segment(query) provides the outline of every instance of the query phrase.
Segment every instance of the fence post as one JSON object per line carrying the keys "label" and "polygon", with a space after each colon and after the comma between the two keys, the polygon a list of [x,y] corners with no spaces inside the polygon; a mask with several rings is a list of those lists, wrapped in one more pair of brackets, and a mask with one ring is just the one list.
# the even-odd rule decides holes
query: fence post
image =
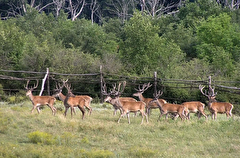
{"label": "fence post", "polygon": [[49,68],[47,68],[47,71],[44,78],[42,82],[42,86],[39,96],[41,96],[44,89],[45,82],[47,77],[49,73]]}
{"label": "fence post", "polygon": [[211,81],[212,83],[211,78],[211,76],[209,76],[208,86],[209,88],[208,93],[211,93],[212,96],[214,93],[213,89],[212,88]]}
{"label": "fence post", "polygon": [[[48,94],[50,97],[50,86],[49,75],[47,77],[47,86]],[[48,72],[49,73],[49,70],[47,70]],[[47,67],[47,69],[48,69],[48,68]]]}
{"label": "fence post", "polygon": [[100,89],[101,87],[100,92],[100,103],[103,103],[103,97],[102,93],[103,83],[103,76],[102,69],[102,65],[100,65]]}
{"label": "fence post", "polygon": [[154,72],[154,94],[156,97],[157,91],[157,72]]}

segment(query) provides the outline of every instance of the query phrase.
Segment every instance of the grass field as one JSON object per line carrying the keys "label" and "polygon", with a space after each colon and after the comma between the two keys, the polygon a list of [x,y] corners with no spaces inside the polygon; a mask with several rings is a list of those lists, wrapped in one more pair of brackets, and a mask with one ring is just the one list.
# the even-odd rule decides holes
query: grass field
{"label": "grass field", "polygon": [[105,157],[171,157],[185,157],[230,158],[239,157],[240,153],[240,120],[238,116],[228,119],[223,115],[219,114],[217,120],[214,121],[209,118],[206,122],[203,116],[199,121],[196,116],[191,115],[191,121],[171,120],[172,119],[165,120],[163,117],[158,123],[159,110],[152,110],[152,114],[149,119],[149,123],[147,125],[145,121],[141,126],[141,116],[134,117],[131,114],[131,123],[129,125],[126,117],[122,118],[119,124],[117,122],[119,115],[113,116],[113,108],[107,104],[92,104],[93,111],[91,116],[86,116],[84,120],[80,119],[81,115],[80,111],[76,108],[77,114],[71,118],[70,109],[66,118],[63,115],[63,106],[60,101],[55,104],[58,110],[57,115],[53,116],[49,107],[44,107],[39,115],[36,110],[32,115],[30,112],[32,105],[30,101],[19,104],[14,104],[0,103],[0,156],[5,158],[9,157],[34,158],[46,157],[50,158],[55,157],[94,157],[98,158]]}

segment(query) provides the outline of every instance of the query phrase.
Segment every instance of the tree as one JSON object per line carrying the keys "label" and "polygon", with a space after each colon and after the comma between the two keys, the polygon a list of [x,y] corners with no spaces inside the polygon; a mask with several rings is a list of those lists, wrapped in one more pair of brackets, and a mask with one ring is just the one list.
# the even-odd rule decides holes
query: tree
{"label": "tree", "polygon": [[[220,70],[220,74],[222,75],[231,76],[231,75],[234,70],[234,58],[232,57],[235,55],[236,47],[239,48],[240,37],[239,39],[239,37],[240,33],[231,22],[231,18],[228,14],[224,13],[217,16],[213,16],[209,17],[206,21],[203,21],[197,30],[197,36],[200,43],[196,48],[197,48],[198,57],[203,58],[207,60],[215,66],[215,72]],[[239,59],[235,59],[237,61],[239,61]]]}
{"label": "tree", "polygon": [[65,0],[53,0],[54,6],[55,6],[54,9],[56,12],[56,17],[58,17],[62,8],[64,8],[65,4]]}
{"label": "tree", "polygon": [[68,5],[67,10],[69,10],[71,16],[71,20],[73,21],[77,20],[75,19],[80,16],[83,11],[84,8],[86,4],[86,1],[84,0],[75,0],[77,1],[68,0],[69,4]]}
{"label": "tree", "polygon": [[0,67],[3,69],[11,69],[18,70],[19,68],[19,61],[22,57],[23,56],[23,52],[25,41],[25,35],[23,31],[14,23],[14,21],[9,20],[7,21],[0,21],[0,46]]}
{"label": "tree", "polygon": [[181,6],[182,1],[173,1],[157,0],[141,0],[141,10],[154,17],[159,18],[164,14],[170,14],[175,13],[179,6]]}
{"label": "tree", "polygon": [[136,4],[135,0],[118,0],[114,1],[110,1],[112,2],[108,5],[110,6],[108,9],[111,14],[117,15],[117,16],[121,21],[123,23],[131,17],[134,9],[136,5]]}
{"label": "tree", "polygon": [[217,1],[209,0],[202,0],[200,1],[193,1],[195,2],[186,1],[184,2],[184,6],[183,4],[181,8],[180,6],[179,12],[177,15],[177,17],[181,20],[185,27],[190,27],[194,28],[200,24],[201,20],[206,20],[209,16],[218,15],[223,11],[221,7],[222,6],[215,2]]}
{"label": "tree", "polygon": [[14,1],[9,1],[8,6],[9,4],[8,15],[11,16],[16,16],[21,15],[21,16],[25,15],[28,11],[29,9],[33,8],[37,10],[39,11],[37,12],[42,12],[44,10],[48,7],[54,4],[53,0],[48,0],[44,1],[40,0],[29,0],[31,1],[25,0],[12,0]]}
{"label": "tree", "polygon": [[99,3],[98,5],[97,0],[91,0],[90,6],[91,14],[91,20],[93,25],[94,21],[94,15],[97,11],[99,8]]}
{"label": "tree", "polygon": [[169,77],[168,71],[173,71],[176,66],[180,62],[184,59],[184,55],[178,46],[172,41],[167,41],[166,39],[159,37],[158,32],[158,27],[151,23],[151,17],[144,15],[140,12],[135,12],[134,16],[131,18],[124,28],[124,36],[123,41],[120,46],[120,51],[122,60],[125,65],[125,67],[129,72],[138,74],[139,75],[144,74],[158,70],[162,76]]}

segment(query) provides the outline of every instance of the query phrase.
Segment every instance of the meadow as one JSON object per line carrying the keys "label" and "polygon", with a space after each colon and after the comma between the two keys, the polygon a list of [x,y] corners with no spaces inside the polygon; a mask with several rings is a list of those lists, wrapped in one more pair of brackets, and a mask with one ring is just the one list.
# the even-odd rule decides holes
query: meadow
{"label": "meadow", "polygon": [[134,117],[131,113],[131,124],[128,124],[127,117],[122,118],[118,125],[117,121],[119,117],[119,112],[114,117],[112,105],[106,104],[92,104],[93,110],[91,116],[86,116],[82,121],[80,111],[76,108],[76,114],[71,119],[70,110],[65,118],[63,114],[64,108],[62,102],[58,101],[55,104],[58,110],[55,116],[52,115],[50,108],[44,107],[39,115],[36,110],[32,115],[30,112],[32,105],[30,101],[26,101],[18,104],[9,104],[4,102],[0,102],[0,157],[9,158],[7,157],[33,158],[74,157],[104,158],[133,157],[185,157],[196,158],[200,157],[229,158],[239,157],[240,153],[240,118],[234,114],[233,118],[227,119],[225,115],[218,114],[218,119],[214,121],[209,117],[207,121],[203,116],[199,119],[192,113],[191,120],[183,121],[179,119],[175,120],[162,118],[158,122],[159,110],[152,110],[148,125],[144,119],[144,122],[141,126],[141,116]]}

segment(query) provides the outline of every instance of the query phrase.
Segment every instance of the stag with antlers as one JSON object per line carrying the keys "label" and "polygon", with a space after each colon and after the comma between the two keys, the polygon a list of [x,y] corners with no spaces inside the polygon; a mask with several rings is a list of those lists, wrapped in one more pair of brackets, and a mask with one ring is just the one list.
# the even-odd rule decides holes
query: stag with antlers
{"label": "stag with antlers", "polygon": [[37,79],[37,84],[35,85],[34,83],[34,87],[29,88],[28,85],[30,81],[31,80],[28,80],[26,86],[24,86],[27,91],[25,95],[29,97],[33,105],[33,107],[31,111],[32,114],[34,110],[35,109],[37,108],[38,113],[40,113],[39,106],[44,105],[46,105],[51,108],[52,112],[52,113],[54,116],[56,112],[56,108],[53,106],[56,100],[55,97],[51,96],[34,96],[32,93],[33,90],[37,88],[38,84],[38,80]]}
{"label": "stag with antlers", "polygon": [[158,91],[158,93],[154,94],[154,98],[151,102],[150,100],[150,103],[157,103],[158,107],[159,107],[161,112],[160,113],[159,119],[158,120],[160,120],[160,117],[161,119],[162,115],[166,115],[166,120],[167,118],[167,114],[169,113],[176,114],[180,116],[181,120],[184,120],[185,118],[185,113],[184,115],[185,109],[186,108],[182,105],[177,104],[173,104],[169,103],[161,104],[158,99],[163,93],[162,91]]}
{"label": "stag with antlers", "polygon": [[[142,89],[139,84],[139,88],[134,90],[138,91],[132,95],[140,98],[139,99],[139,100],[145,102],[146,104],[146,112],[148,115],[149,117],[150,113],[150,109],[156,109],[160,107],[156,104],[157,103],[151,102],[150,101],[154,99],[152,98],[145,98],[143,95],[143,94],[146,90],[152,86],[150,83],[146,84],[146,83],[142,85]],[[168,102],[165,101],[167,100],[162,99],[158,99],[159,103],[162,105]]]}
{"label": "stag with antlers", "polygon": [[[57,85],[56,83],[56,87],[55,92],[56,92],[53,96],[57,97],[64,103],[64,99],[65,101],[66,97],[63,93],[62,95],[62,90],[63,88],[66,84],[68,80],[68,78],[66,81],[62,81],[63,83],[62,85],[60,84]],[[88,115],[91,115],[92,109],[90,103],[91,105],[92,98],[90,96],[84,95],[78,95],[74,96],[74,97],[82,99],[80,98],[84,98],[85,99],[84,108],[85,106],[88,110]],[[68,107],[65,107],[65,114],[64,112],[65,117],[67,112],[69,107],[68,104],[65,104]],[[71,110],[74,110],[73,111],[76,115],[74,107],[73,109],[71,107]],[[68,89],[69,92],[72,90]]]}
{"label": "stag with antlers", "polygon": [[209,89],[208,93],[207,91],[203,92],[203,90],[205,86],[199,85],[199,88],[202,94],[207,97],[209,101],[208,104],[208,108],[212,115],[212,119],[214,119],[214,121],[217,117],[217,113],[222,113],[220,114],[226,113],[226,115],[229,119],[229,116],[232,116],[232,112],[233,106],[231,103],[223,102],[216,102],[218,101],[214,98],[216,98],[216,94],[218,94],[214,92],[214,88],[212,88],[210,84]]}
{"label": "stag with antlers", "polygon": [[64,115],[65,115],[65,117],[68,110],[70,106],[71,110],[71,116],[72,118],[72,113],[74,109],[74,107],[78,107],[82,113],[82,119],[84,119],[85,113],[85,111],[84,106],[87,105],[87,100],[83,97],[78,96],[80,97],[78,97],[73,94],[71,89],[71,85],[70,85],[66,83],[63,85],[67,88],[68,92],[64,101],[65,110]]}
{"label": "stag with antlers", "polygon": [[123,82],[122,89],[121,86],[122,83],[119,83],[117,90],[116,87],[116,83],[113,87],[113,88],[110,93],[107,93],[107,91],[106,84],[104,84],[102,92],[105,95],[109,95],[113,96],[112,98],[108,100],[112,105],[117,105],[122,111],[122,112],[118,120],[118,124],[119,123],[121,118],[125,115],[127,115],[128,121],[129,125],[130,124],[130,120],[129,113],[132,112],[136,113],[136,112],[140,111],[141,115],[142,115],[142,119],[141,124],[143,123],[144,117],[145,115],[146,120],[147,124],[148,123],[148,119],[146,114],[145,114],[144,109],[146,104],[144,102],[140,101],[121,101],[119,98],[119,97],[122,93],[123,92],[126,85],[126,82]]}

